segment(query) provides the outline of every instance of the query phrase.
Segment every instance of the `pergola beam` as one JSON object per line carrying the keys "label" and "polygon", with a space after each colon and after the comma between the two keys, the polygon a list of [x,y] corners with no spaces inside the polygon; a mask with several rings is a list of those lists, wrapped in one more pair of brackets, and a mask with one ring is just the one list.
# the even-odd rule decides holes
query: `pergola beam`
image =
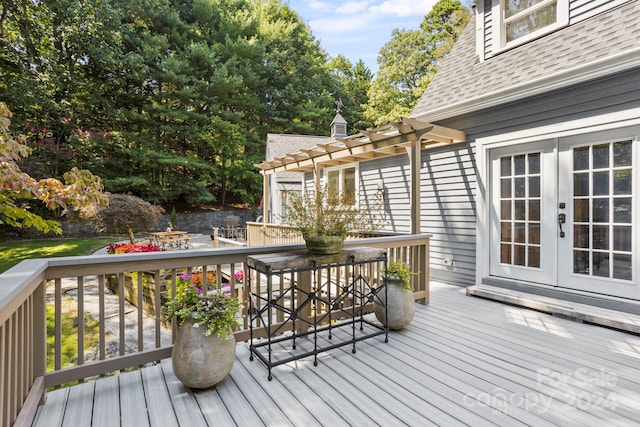
{"label": "pergola beam", "polygon": [[420,146],[435,144],[448,144],[465,141],[467,136],[464,132],[424,122],[411,118],[402,118],[401,121],[393,121],[384,126],[371,130],[365,130],[351,136],[337,139],[324,143],[310,149],[305,149],[256,165],[265,175],[282,171],[303,172],[309,172],[319,168],[352,162],[362,159],[369,159],[398,154],[411,146],[415,140]]}

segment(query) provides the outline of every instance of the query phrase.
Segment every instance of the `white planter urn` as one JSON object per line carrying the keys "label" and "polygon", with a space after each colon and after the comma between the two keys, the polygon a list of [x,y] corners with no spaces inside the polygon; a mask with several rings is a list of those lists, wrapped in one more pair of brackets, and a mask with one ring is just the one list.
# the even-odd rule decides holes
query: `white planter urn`
{"label": "white planter urn", "polygon": [[[406,327],[412,320],[415,314],[415,303],[412,291],[404,288],[401,278],[389,276],[386,284],[387,288],[385,297],[385,290],[381,289],[377,294],[374,310],[377,320],[392,330],[400,330]],[[386,311],[384,305],[388,305]]]}
{"label": "white planter urn", "polygon": [[236,351],[236,342],[233,335],[227,340],[215,334],[204,336],[204,327],[194,327],[195,322],[191,319],[187,318],[178,330],[172,353],[172,367],[177,378],[186,386],[197,389],[205,389],[213,386],[224,379],[230,372],[234,364]]}

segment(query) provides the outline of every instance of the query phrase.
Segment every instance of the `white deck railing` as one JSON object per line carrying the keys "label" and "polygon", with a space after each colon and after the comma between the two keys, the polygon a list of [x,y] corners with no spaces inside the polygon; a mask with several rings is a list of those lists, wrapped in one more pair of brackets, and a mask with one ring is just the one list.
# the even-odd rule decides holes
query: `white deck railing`
{"label": "white deck railing", "polygon": [[[133,254],[40,259],[23,261],[0,276],[0,426],[29,425],[47,388],[141,366],[170,357],[172,346],[171,332],[159,316],[152,314],[161,306],[163,293],[171,293],[178,276],[185,271],[215,272],[217,278],[207,287],[228,289],[239,298],[243,306],[239,314],[242,325],[235,333],[237,341],[247,341],[246,292],[242,284],[236,283],[233,272],[245,269],[245,261],[248,255],[302,249],[303,245],[209,249]],[[429,262],[429,237],[425,235],[411,235],[348,240],[345,245],[385,248],[390,259],[404,259],[420,274],[412,277],[415,300],[428,304]],[[62,361],[69,332],[62,331],[64,316],[70,316],[79,327],[72,337],[78,347],[71,355],[72,362],[64,367]],[[96,342],[91,343],[89,333],[97,330]],[[108,290],[109,285],[117,290],[117,296]]]}

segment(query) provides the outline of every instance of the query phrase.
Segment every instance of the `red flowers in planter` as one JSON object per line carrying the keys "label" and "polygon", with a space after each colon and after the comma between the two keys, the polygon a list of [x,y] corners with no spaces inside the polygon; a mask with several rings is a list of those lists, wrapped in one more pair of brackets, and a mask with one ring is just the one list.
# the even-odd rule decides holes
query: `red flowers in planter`
{"label": "red flowers in planter", "polygon": [[140,253],[145,252],[158,252],[162,250],[159,246],[152,244],[143,245],[137,244],[119,244],[115,243],[107,246],[107,253],[110,254]]}

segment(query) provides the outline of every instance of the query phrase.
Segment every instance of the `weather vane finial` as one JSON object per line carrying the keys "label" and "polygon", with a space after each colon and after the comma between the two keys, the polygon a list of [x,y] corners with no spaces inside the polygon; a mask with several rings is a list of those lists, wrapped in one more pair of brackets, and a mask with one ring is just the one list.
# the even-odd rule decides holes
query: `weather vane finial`
{"label": "weather vane finial", "polygon": [[344,105],[340,98],[338,101],[335,101],[336,107],[336,113],[340,113],[342,108],[344,107]]}

